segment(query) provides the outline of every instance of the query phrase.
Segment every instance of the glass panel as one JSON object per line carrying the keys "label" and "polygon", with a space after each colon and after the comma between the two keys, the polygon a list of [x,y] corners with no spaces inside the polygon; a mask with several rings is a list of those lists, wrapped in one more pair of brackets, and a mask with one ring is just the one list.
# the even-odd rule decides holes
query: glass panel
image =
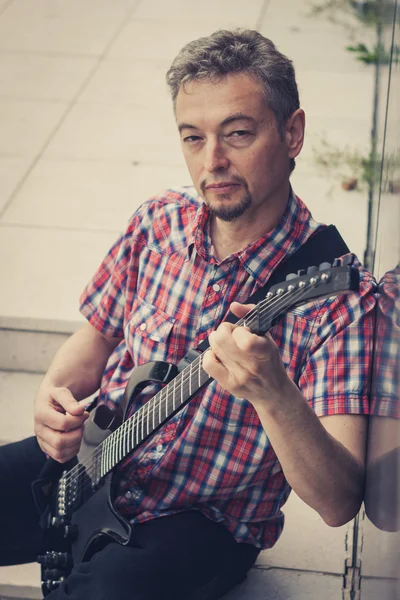
{"label": "glass panel", "polygon": [[361,596],[363,600],[381,598],[393,600],[400,597],[400,583],[398,571],[400,560],[399,548],[400,528],[400,373],[400,237],[399,233],[400,217],[400,157],[398,143],[400,128],[399,118],[400,78],[399,56],[400,42],[399,13],[398,2],[385,3],[381,41],[382,47],[380,71],[382,78],[378,89],[379,95],[377,122],[377,148],[382,147],[382,167],[379,190],[371,211],[370,246],[374,251],[374,272],[379,282],[374,370],[372,376],[371,413],[368,442],[368,455],[365,506],[366,517],[362,527],[363,535]]}

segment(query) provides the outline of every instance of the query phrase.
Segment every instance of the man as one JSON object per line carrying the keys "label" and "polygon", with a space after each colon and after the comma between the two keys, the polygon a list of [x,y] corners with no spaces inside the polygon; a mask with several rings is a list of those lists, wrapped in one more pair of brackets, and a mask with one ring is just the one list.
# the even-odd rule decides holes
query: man
{"label": "man", "polygon": [[[373,301],[371,277],[361,269],[360,293],[309,303],[290,312],[266,336],[257,336],[245,328],[221,322],[230,308],[240,318],[250,309],[241,303],[267,281],[279,263],[295,252],[320,227],[290,188],[289,177],[303,144],[305,122],[291,62],[258,32],[245,30],[233,32],[221,31],[186,45],[167,74],[183,151],[195,189],[171,190],[143,204],[132,217],[124,235],[118,239],[81,296],[81,310],[89,321],[58,352],[40,386],[35,405],[35,441],[29,440],[33,465],[27,475],[18,470],[18,481],[27,488],[44,461],[43,452],[63,463],[78,453],[87,414],[84,399],[99,388],[99,403],[118,404],[134,367],[152,360],[178,363],[188,351],[209,336],[210,348],[203,357],[203,369],[215,380],[117,467],[114,507],[133,524],[134,538],[131,545],[110,544],[86,562],[75,565],[71,575],[49,598],[137,600],[216,598],[242,580],[262,548],[272,548],[283,527],[281,508],[292,488],[332,526],[343,525],[357,514],[362,498],[368,379],[370,361]],[[12,556],[34,559],[39,537],[26,503],[22,513],[24,532],[30,526],[30,540]],[[135,401],[132,412],[140,407],[155,391],[146,389]],[[17,445],[3,451],[10,465],[21,448]]]}

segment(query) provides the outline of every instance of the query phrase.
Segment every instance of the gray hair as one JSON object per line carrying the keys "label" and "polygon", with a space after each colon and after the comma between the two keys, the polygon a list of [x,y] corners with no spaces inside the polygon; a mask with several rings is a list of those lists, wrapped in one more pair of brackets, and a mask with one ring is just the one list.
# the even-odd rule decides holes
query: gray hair
{"label": "gray hair", "polygon": [[[283,137],[285,124],[290,117],[300,106],[298,91],[293,64],[286,56],[279,52],[273,42],[254,30],[242,29],[230,30],[219,30],[207,37],[203,37],[186,44],[176,57],[166,75],[166,79],[170,89],[175,109],[177,96],[181,87],[187,83],[195,80],[208,79],[219,80],[230,74],[245,73],[258,80],[264,93],[267,105],[273,113],[275,117],[279,133]],[[291,158],[291,171],[295,165],[295,161]]]}

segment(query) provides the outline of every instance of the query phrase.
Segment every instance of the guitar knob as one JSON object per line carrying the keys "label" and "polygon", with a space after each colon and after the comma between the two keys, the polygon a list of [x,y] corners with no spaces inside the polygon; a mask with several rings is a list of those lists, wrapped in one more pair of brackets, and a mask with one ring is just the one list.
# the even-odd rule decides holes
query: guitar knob
{"label": "guitar knob", "polygon": [[317,266],[310,266],[309,268],[308,266],[307,273],[308,275],[317,273],[319,269],[318,268]]}

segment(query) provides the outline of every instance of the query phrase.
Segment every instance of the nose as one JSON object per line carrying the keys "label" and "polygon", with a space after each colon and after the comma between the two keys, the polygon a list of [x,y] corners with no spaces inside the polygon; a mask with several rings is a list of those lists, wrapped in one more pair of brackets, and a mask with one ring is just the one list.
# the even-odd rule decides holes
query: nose
{"label": "nose", "polygon": [[226,155],[226,153],[220,141],[218,140],[208,140],[205,149],[204,166],[207,171],[211,173],[227,169],[229,165],[229,161]]}

